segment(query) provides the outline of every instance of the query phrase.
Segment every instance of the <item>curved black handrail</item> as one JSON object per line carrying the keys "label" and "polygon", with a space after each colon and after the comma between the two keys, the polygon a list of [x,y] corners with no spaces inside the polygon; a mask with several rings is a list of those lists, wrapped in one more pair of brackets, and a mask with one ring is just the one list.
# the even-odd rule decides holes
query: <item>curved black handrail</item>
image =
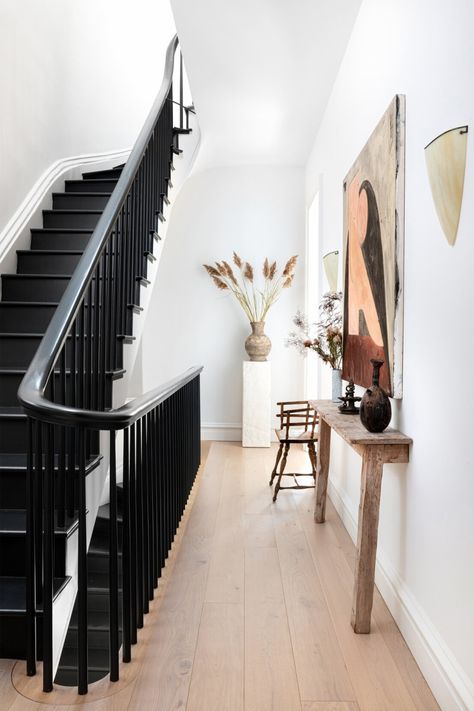
{"label": "curved black handrail", "polygon": [[117,184],[59,303],[40,344],[22,381],[18,393],[18,400],[27,414],[32,417],[53,424],[83,425],[93,429],[120,429],[127,426],[151,409],[154,403],[163,399],[200,372],[201,368],[194,368],[175,380],[171,381],[115,411],[104,412],[65,406],[51,401],[45,395],[47,384],[83,300],[108,239],[136,175],[157,119],[166,101],[172,82],[175,52],[178,45],[178,38],[176,34],[167,48],[163,80],[156,99],[126,163]]}

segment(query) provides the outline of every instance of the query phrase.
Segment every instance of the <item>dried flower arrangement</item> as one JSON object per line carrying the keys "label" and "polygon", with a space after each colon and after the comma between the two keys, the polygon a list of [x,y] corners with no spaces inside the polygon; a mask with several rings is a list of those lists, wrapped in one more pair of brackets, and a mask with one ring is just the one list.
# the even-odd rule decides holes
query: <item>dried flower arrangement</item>
{"label": "dried flower arrangement", "polygon": [[[342,310],[341,306],[342,298],[342,292],[329,292],[324,294],[319,307],[320,320],[314,324],[309,324],[304,314],[298,312],[292,321],[299,330],[290,332],[286,341],[286,345],[296,347],[301,354],[306,354],[308,350],[313,350],[324,362],[329,364],[332,369],[339,369],[342,364]],[[316,336],[312,335],[316,330]]]}
{"label": "dried flower arrangement", "polygon": [[254,279],[254,268],[250,263],[241,259],[234,251],[233,261],[238,270],[236,275],[227,261],[215,262],[215,266],[203,265],[217,287],[222,290],[229,290],[235,297],[251,323],[264,321],[269,309],[279,297],[283,289],[290,287],[293,281],[295,268],[297,260],[297,255],[292,256],[287,262],[279,276],[276,260],[271,263],[266,257],[262,269],[264,280],[263,290],[257,288]]}

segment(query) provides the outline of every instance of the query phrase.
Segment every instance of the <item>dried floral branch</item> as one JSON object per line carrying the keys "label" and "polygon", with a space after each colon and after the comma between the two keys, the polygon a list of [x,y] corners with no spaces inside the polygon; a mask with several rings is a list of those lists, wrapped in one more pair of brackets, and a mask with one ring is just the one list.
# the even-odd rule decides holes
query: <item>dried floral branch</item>
{"label": "dried floral branch", "polygon": [[294,271],[297,260],[297,255],[292,256],[287,262],[281,275],[277,276],[277,262],[270,263],[266,257],[262,269],[264,280],[264,286],[263,290],[257,288],[255,282],[255,274],[252,264],[241,259],[237,253],[233,251],[233,262],[240,271],[236,275],[229,263],[224,260],[215,263],[215,267],[208,265],[203,265],[217,287],[221,290],[228,290],[234,295],[241,306],[250,322],[264,321],[269,309],[278,298],[282,290],[291,286],[294,278]]}
{"label": "dried floral branch", "polygon": [[298,311],[293,321],[298,330],[290,332],[285,343],[288,346],[296,347],[300,353],[305,355],[309,350],[313,350],[324,362],[329,364],[334,369],[340,368],[342,364],[343,345],[342,330],[342,292],[329,292],[324,294],[319,307],[320,320],[310,325],[305,315]]}

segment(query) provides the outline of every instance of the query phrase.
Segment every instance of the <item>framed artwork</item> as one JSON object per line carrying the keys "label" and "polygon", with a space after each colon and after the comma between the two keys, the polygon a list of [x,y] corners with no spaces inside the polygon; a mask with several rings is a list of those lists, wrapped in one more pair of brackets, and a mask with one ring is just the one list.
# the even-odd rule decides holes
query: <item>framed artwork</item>
{"label": "framed artwork", "polygon": [[405,96],[396,95],[344,180],[344,295],[343,378],[367,388],[372,384],[372,366],[370,362],[373,358],[384,361],[380,374],[380,384],[391,397],[402,398],[403,312],[404,185],[405,121]]}

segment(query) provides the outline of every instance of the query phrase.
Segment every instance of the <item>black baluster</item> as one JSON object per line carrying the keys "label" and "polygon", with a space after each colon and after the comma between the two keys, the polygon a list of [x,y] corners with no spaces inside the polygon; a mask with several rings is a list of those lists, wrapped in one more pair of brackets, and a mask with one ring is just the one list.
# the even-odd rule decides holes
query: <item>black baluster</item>
{"label": "black baluster", "polygon": [[43,597],[43,692],[50,692],[53,688],[53,597],[54,575],[54,451],[53,426],[47,423],[44,427],[45,437],[45,460],[44,483],[44,513],[43,530],[44,570]]}
{"label": "black baluster", "polygon": [[26,651],[26,674],[33,677],[36,673],[36,590],[35,567],[35,515],[36,510],[35,491],[35,472],[33,456],[35,449],[36,422],[28,417],[28,447],[26,501]]}
{"label": "black baluster", "polygon": [[80,426],[77,437],[78,447],[78,461],[79,465],[78,480],[78,589],[77,597],[78,603],[78,693],[83,696],[88,690],[88,621],[87,598],[87,533],[86,510],[86,479],[85,456],[85,436],[84,429]]}
{"label": "black baluster", "polygon": [[123,587],[122,610],[123,643],[122,648],[122,661],[126,663],[131,661],[131,570],[130,541],[131,537],[130,514],[130,462],[129,439],[129,429],[125,429],[123,433],[123,513],[122,572],[122,583]]}
{"label": "black baluster", "polygon": [[117,497],[116,474],[116,434],[113,429],[110,433],[110,460],[109,483],[109,597],[109,621],[110,643],[110,681],[114,682],[119,679],[119,639],[118,600],[119,596],[118,585],[118,541],[117,518]]}

